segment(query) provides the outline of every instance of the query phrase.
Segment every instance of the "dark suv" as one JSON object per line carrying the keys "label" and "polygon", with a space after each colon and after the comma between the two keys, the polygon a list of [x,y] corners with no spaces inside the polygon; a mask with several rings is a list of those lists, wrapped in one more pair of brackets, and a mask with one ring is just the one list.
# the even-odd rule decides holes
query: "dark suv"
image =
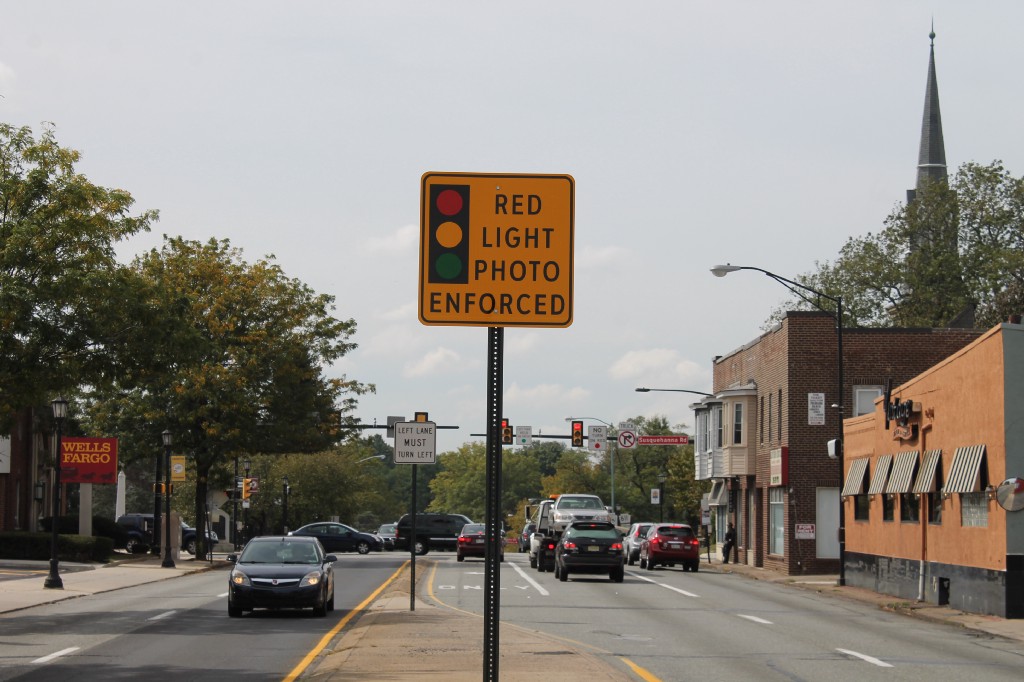
{"label": "dark suv", "polygon": [[[117,524],[127,532],[127,539],[124,547],[128,553],[135,553],[147,551],[152,543],[153,535],[153,514],[124,514],[117,519]],[[194,555],[196,551],[196,529],[188,526],[182,520],[181,525],[181,548]],[[218,539],[217,533],[208,530],[208,538],[211,543],[216,543]]]}
{"label": "dark suv", "polygon": [[[458,514],[417,513],[415,523],[415,553],[419,555],[426,554],[430,549],[441,550],[455,550],[457,546],[457,540],[463,526],[472,522],[468,517]],[[409,551],[409,543],[411,531],[410,515],[406,514],[401,517],[396,526],[395,549],[401,551]]]}

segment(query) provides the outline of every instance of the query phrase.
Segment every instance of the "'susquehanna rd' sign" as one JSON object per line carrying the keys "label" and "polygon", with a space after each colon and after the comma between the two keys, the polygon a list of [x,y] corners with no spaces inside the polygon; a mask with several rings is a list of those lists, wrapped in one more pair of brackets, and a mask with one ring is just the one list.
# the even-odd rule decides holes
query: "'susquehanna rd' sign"
{"label": "'susquehanna rd' sign", "polygon": [[395,431],[394,462],[399,463],[422,464],[435,464],[436,436],[436,426],[434,422],[399,422],[394,425]]}
{"label": "'susquehanna rd' sign", "polygon": [[118,440],[114,438],[97,438],[63,437],[61,441],[61,475],[63,483],[82,483],[115,484],[117,476],[117,460]]}

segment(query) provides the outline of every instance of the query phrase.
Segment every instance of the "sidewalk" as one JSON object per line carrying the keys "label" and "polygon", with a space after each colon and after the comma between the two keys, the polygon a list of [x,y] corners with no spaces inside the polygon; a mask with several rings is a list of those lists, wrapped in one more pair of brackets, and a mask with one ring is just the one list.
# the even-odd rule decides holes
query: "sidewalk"
{"label": "sidewalk", "polygon": [[[483,671],[483,618],[440,605],[427,598],[416,599],[415,611],[410,611],[407,577],[396,579],[327,647],[304,674],[302,679],[335,680],[410,680],[443,679],[447,682],[479,680]],[[0,562],[0,570],[6,567],[33,568],[37,576],[0,581],[0,613],[8,613],[43,604],[228,566],[218,555],[212,563],[183,555],[174,568],[161,568],[159,557],[130,558],[112,565],[61,563],[62,591],[42,587],[48,572],[48,562]],[[585,679],[589,682],[637,680],[624,664],[608,655],[576,642],[565,641],[546,634],[504,623],[499,626],[499,675],[504,682],[532,681],[562,671],[572,671],[572,679]],[[836,585],[836,575],[788,576],[770,570],[738,564],[723,565],[715,558],[711,564],[702,563],[701,570],[778,583],[874,605],[878,608],[1024,642],[1024,619],[1005,619],[964,613],[950,608],[905,601],[860,588]],[[417,595],[426,595],[426,584],[417,586]],[[430,573],[424,569],[419,575],[422,581]]]}

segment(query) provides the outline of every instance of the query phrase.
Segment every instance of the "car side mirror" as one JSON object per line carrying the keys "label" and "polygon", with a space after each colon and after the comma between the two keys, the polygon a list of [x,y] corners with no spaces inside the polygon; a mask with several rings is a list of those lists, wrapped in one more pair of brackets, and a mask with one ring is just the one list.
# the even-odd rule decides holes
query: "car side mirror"
{"label": "car side mirror", "polygon": [[324,563],[333,563],[338,561],[337,556],[332,554],[329,554],[324,557]]}
{"label": "car side mirror", "polygon": [[232,554],[227,555],[226,560],[227,561],[232,563],[236,563],[238,558],[237,555],[232,553]]}

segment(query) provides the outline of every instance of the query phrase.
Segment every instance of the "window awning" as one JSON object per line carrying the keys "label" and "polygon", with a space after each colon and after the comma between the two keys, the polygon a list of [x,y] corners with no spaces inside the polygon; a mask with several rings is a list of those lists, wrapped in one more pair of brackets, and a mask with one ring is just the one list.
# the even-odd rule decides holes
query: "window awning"
{"label": "window awning", "polygon": [[711,491],[709,494],[709,504],[712,506],[727,506],[728,500],[727,489],[724,481],[720,480],[715,480]]}
{"label": "window awning", "polygon": [[942,450],[938,449],[925,452],[912,492],[922,494],[936,492],[937,488],[936,471],[941,472],[940,466]]}
{"label": "window awning", "polygon": [[980,472],[985,453],[985,444],[973,446],[956,448],[950,470],[949,479],[944,489],[944,493],[971,493],[980,491]]}
{"label": "window awning", "polygon": [[863,494],[864,490],[864,480],[868,467],[869,458],[863,458],[852,461],[850,466],[845,484],[842,491],[842,496]]}
{"label": "window awning", "polygon": [[870,495],[881,494],[885,492],[886,484],[892,459],[892,454],[878,456],[868,493]]}
{"label": "window awning", "polygon": [[885,493],[906,493],[910,491],[911,486],[918,459],[918,451],[910,451],[897,454]]}

